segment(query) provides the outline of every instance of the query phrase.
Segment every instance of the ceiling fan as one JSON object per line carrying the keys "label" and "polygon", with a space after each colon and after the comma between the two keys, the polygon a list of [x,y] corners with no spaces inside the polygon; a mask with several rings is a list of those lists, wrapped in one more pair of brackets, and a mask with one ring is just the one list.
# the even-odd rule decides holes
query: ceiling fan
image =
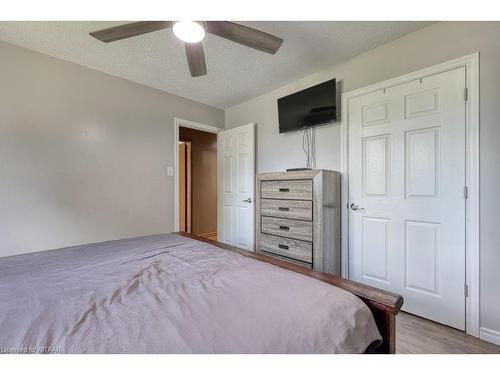
{"label": "ceiling fan", "polygon": [[186,54],[190,72],[192,77],[202,76],[207,74],[205,59],[203,48],[201,43],[207,33],[209,33],[258,50],[271,54],[275,54],[283,42],[283,39],[255,29],[235,23],[226,21],[204,21],[200,22],[190,21],[142,21],[125,24],[92,32],[89,34],[99,40],[106,43],[128,38],[164,29],[172,28],[174,35],[185,43]]}

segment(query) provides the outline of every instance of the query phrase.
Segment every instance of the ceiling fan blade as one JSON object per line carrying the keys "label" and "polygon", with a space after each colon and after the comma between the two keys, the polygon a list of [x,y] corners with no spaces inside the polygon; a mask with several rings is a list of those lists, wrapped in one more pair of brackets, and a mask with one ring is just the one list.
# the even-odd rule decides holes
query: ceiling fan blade
{"label": "ceiling fan blade", "polygon": [[163,29],[166,29],[171,27],[173,23],[172,21],[140,21],[117,26],[96,31],[90,33],[90,35],[99,40],[106,43],[128,38],[151,32]]}
{"label": "ceiling fan blade", "polygon": [[271,54],[275,54],[283,42],[283,39],[267,33],[242,25],[226,21],[207,21],[207,32],[246,46],[252,48]]}
{"label": "ceiling fan blade", "polygon": [[206,64],[205,59],[203,48],[201,42],[199,43],[185,43],[186,54],[189,67],[192,77],[202,76],[207,74]]}

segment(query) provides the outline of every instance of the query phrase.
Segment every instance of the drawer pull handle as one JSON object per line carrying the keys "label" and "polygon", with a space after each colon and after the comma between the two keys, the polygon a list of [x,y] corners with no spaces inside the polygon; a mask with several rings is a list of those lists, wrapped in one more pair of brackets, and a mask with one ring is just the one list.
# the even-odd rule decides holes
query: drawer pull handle
{"label": "drawer pull handle", "polygon": [[280,249],[287,250],[289,250],[289,246],[280,244],[278,245]]}
{"label": "drawer pull handle", "polygon": [[279,209],[278,207],[279,211],[289,211],[289,208],[287,207],[279,207]]}
{"label": "drawer pull handle", "polygon": [[279,192],[289,192],[289,188],[279,188]]}
{"label": "drawer pull handle", "polygon": [[280,224],[279,229],[282,230],[289,231],[290,228],[287,226],[281,226]]}

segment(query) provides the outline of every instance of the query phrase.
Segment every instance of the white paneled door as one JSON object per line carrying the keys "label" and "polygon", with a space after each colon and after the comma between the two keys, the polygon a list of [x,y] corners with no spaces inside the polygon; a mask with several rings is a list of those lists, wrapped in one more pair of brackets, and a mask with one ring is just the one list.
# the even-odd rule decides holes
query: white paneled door
{"label": "white paneled door", "polygon": [[255,129],[254,124],[249,124],[217,133],[218,134],[218,241],[226,243],[249,250],[254,250],[254,238],[255,222],[254,218],[255,204]]}
{"label": "white paneled door", "polygon": [[349,114],[349,275],[353,280],[403,295],[405,300],[403,310],[463,330],[465,329],[465,159],[465,115],[465,68],[459,68],[351,99],[348,106]]}

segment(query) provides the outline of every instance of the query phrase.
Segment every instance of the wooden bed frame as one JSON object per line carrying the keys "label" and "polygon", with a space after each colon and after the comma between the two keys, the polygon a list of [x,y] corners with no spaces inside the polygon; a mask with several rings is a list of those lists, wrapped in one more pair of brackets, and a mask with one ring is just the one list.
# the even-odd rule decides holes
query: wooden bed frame
{"label": "wooden bed frame", "polygon": [[193,235],[185,233],[177,233],[186,237],[211,244],[227,250],[233,251],[241,255],[269,263],[282,268],[306,275],[330,284],[348,291],[359,297],[369,307],[373,314],[378,328],[383,340],[382,344],[374,349],[375,353],[388,354],[394,354],[396,349],[396,316],[399,312],[403,304],[403,297],[383,290],[371,287],[332,275],[310,270],[304,267],[284,261],[238,248],[233,246]]}

